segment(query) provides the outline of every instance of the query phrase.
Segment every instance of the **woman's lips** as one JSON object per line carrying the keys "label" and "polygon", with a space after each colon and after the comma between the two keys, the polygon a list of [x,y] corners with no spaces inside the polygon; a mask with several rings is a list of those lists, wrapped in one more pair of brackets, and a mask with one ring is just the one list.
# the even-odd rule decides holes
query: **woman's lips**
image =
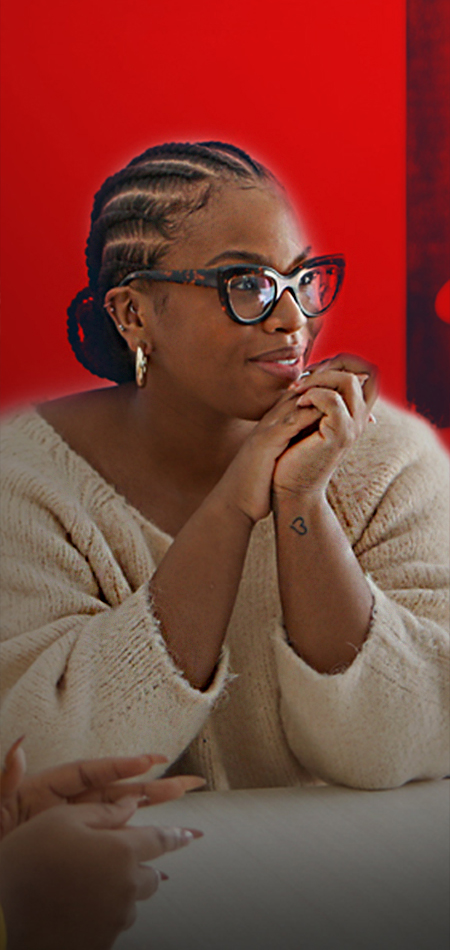
{"label": "woman's lips", "polygon": [[303,370],[303,361],[300,357],[294,360],[290,359],[270,359],[254,359],[249,361],[255,366],[261,369],[262,371],[278,378],[290,381],[295,381]]}

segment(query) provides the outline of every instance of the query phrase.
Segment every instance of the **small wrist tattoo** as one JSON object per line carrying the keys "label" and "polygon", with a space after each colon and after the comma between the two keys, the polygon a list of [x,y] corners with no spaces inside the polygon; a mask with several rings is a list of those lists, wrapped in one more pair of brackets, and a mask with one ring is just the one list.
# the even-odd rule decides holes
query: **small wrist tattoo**
{"label": "small wrist tattoo", "polygon": [[304,520],[300,515],[294,519],[290,525],[291,529],[301,536],[307,535],[308,530]]}

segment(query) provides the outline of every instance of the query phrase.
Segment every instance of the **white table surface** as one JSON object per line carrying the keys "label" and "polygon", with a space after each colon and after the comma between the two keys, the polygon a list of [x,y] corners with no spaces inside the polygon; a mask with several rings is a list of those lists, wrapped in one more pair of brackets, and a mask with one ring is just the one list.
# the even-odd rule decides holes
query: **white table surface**
{"label": "white table surface", "polygon": [[367,792],[337,787],[296,788],[192,793],[179,801],[140,811],[136,823],[173,824],[202,828],[206,837],[154,863],[171,876],[149,901],[139,903],[136,924],[118,939],[113,950],[303,950],[449,950],[450,822],[449,781],[413,783],[396,790]]}

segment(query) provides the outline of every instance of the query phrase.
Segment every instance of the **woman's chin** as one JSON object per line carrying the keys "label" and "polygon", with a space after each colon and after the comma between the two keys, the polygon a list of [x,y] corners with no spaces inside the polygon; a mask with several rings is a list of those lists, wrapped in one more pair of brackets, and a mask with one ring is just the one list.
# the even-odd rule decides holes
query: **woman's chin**
{"label": "woman's chin", "polygon": [[238,416],[241,420],[259,422],[264,416],[279,400],[285,390],[284,388],[269,394],[265,394],[264,397],[254,400],[248,402],[247,406],[243,407]]}

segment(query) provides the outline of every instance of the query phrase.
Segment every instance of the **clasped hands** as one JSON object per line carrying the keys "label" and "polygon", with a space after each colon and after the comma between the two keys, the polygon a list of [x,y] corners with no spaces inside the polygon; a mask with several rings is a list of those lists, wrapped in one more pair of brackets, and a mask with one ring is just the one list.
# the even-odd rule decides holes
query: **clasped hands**
{"label": "clasped hands", "polygon": [[297,430],[279,457],[275,467],[273,479],[273,490],[275,494],[286,491],[298,494],[324,492],[333,473],[349,450],[364,431],[368,422],[374,422],[375,418],[371,410],[377,396],[377,372],[375,367],[359,357],[348,354],[340,354],[334,358],[310,365],[302,376],[290,388],[283,406],[285,427]]}
{"label": "clasped hands", "polygon": [[359,357],[347,354],[342,354],[310,366],[279,398],[269,411],[265,413],[241,447],[222,480],[222,487],[237,509],[254,523],[267,516],[278,500],[284,495],[323,498],[330,479],[346,454],[365,429],[369,421],[374,421],[372,409],[377,393],[376,368]]}

